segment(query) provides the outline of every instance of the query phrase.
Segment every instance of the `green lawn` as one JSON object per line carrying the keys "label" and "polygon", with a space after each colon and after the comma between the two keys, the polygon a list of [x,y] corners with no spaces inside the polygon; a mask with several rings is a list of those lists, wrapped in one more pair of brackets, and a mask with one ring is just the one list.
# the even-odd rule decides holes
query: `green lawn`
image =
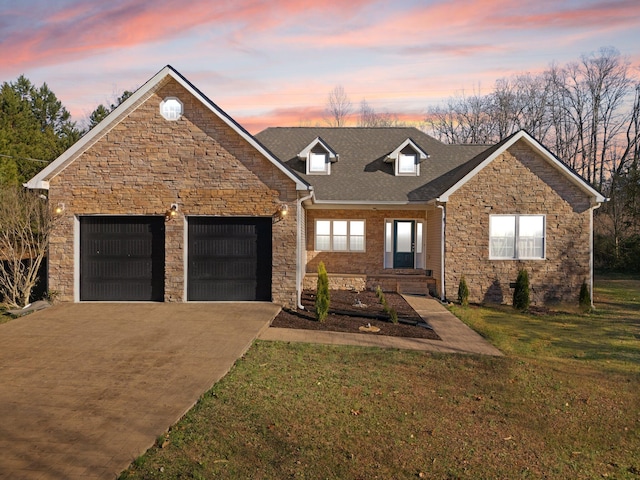
{"label": "green lawn", "polygon": [[533,316],[517,314],[510,308],[473,308],[453,310],[505,352],[505,357],[446,355],[380,349],[257,342],[224,379],[217,384],[158,444],[166,443],[164,448],[152,448],[121,475],[122,479],[178,478],[334,479],[487,478],[601,478],[640,479],[640,280],[609,277],[599,280],[595,297],[597,310],[590,314],[568,313]]}

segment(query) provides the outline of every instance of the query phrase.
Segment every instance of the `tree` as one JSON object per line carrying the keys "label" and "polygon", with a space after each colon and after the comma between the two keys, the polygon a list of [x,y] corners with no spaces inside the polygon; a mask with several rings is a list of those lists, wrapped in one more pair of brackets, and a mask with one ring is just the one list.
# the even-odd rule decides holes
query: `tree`
{"label": "tree", "polygon": [[358,119],[358,127],[394,127],[404,125],[397,118],[396,116],[386,112],[380,113],[376,112],[374,108],[370,106],[366,99],[363,99],[360,104]]}
{"label": "tree", "polygon": [[352,104],[344,89],[340,84],[331,90],[328,97],[326,107],[327,118],[326,120],[329,125],[333,127],[344,127],[348,118],[352,111]]}
{"label": "tree", "polygon": [[39,88],[35,86],[24,76],[20,76],[15,82],[3,83],[0,87],[0,154],[4,160],[0,168],[0,181],[13,184],[26,181],[63,152],[79,139],[82,133],[70,119],[70,114],[45,83]]}
{"label": "tree", "polygon": [[111,113],[114,110],[121,104],[129,98],[133,93],[132,91],[125,90],[116,100],[108,105],[101,104],[90,114],[89,119],[89,129],[92,129]]}
{"label": "tree", "polygon": [[323,323],[328,315],[330,306],[330,295],[328,279],[328,275],[324,263],[320,262],[318,266],[318,274],[316,294],[315,308],[318,321]]}
{"label": "tree", "polygon": [[469,302],[469,294],[470,294],[466,280],[464,274],[460,280],[458,290],[458,302],[463,306],[468,306]]}
{"label": "tree", "polygon": [[525,311],[529,308],[530,302],[530,286],[528,273],[526,269],[521,269],[518,274],[513,295],[513,299],[512,303],[514,308],[521,311]]}
{"label": "tree", "polygon": [[10,307],[22,307],[29,303],[31,292],[38,280],[38,272],[43,260],[46,255],[49,238],[54,227],[61,220],[50,210],[47,200],[35,191],[26,190],[19,186],[5,186],[0,191],[0,303]]}

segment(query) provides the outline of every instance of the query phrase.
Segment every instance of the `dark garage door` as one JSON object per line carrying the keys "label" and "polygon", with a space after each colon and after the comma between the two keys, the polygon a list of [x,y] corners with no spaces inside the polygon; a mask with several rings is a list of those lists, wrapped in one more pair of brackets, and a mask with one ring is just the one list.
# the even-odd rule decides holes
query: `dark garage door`
{"label": "dark garage door", "polygon": [[164,301],[164,217],[100,217],[80,217],[80,256],[81,260],[80,283],[80,299],[87,301]]}
{"label": "dark garage door", "polygon": [[250,300],[271,301],[271,218],[242,217],[238,218],[203,217],[191,217],[188,221],[188,301],[243,301]]}

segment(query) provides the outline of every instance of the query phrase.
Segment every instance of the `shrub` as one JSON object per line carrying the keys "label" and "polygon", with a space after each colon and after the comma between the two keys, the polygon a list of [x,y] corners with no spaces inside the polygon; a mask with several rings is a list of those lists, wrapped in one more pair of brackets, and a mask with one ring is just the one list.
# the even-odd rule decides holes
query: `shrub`
{"label": "shrub", "polygon": [[378,285],[375,290],[375,293],[379,301],[382,302],[383,297],[384,299],[384,294],[380,285]]}
{"label": "shrub", "polygon": [[592,305],[591,297],[588,285],[584,279],[580,289],[579,296],[579,304],[581,308],[587,311],[591,309],[591,303]]}
{"label": "shrub", "polygon": [[518,274],[514,291],[513,298],[513,307],[519,310],[524,311],[528,309],[530,304],[530,293],[529,278],[528,273],[525,269],[521,269]]}
{"label": "shrub", "polygon": [[398,324],[398,315],[396,310],[392,307],[391,308],[387,308],[386,311],[388,314],[392,323],[394,324]]}
{"label": "shrub", "polygon": [[330,302],[330,298],[328,278],[327,272],[324,263],[320,262],[318,266],[318,275],[315,308],[318,321],[322,323],[326,320],[329,312]]}
{"label": "shrub", "polygon": [[460,280],[459,284],[458,293],[458,302],[463,306],[468,306],[469,291],[464,275],[463,275]]}

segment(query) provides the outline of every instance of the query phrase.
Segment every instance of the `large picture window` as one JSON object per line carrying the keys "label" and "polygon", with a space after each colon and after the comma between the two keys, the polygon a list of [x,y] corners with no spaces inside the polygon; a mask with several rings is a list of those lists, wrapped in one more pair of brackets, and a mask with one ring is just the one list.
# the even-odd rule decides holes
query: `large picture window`
{"label": "large picture window", "polygon": [[545,217],[541,215],[490,215],[490,258],[495,259],[544,259],[545,251]]}
{"label": "large picture window", "polygon": [[318,251],[344,251],[365,252],[365,220],[316,220],[315,225],[315,249]]}

